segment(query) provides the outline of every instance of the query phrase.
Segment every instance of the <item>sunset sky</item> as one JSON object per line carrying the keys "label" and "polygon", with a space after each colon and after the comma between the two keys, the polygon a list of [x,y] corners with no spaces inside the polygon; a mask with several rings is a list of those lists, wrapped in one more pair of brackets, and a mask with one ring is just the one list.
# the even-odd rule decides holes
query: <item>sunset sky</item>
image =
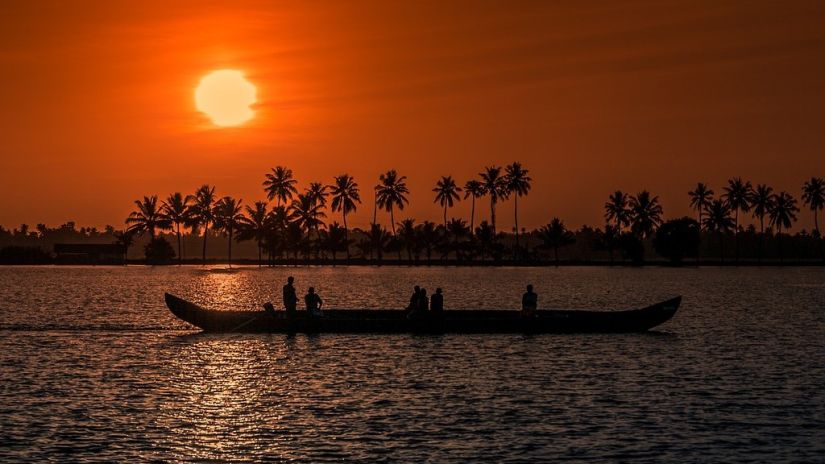
{"label": "sunset sky", "polygon": [[[725,179],[737,175],[800,196],[801,183],[812,175],[825,176],[825,1],[766,2],[507,2],[469,1],[397,2],[17,1],[0,2],[0,224],[7,227],[43,222],[53,226],[71,219],[82,225],[121,227],[135,199],[151,194],[190,193],[205,182],[248,203],[265,198],[260,185],[271,166],[285,165],[293,169],[302,189],[310,181],[331,182],[333,174],[351,173],[362,188],[364,204],[349,220],[351,227],[366,227],[372,214],[372,189],[379,174],[393,167],[408,177],[412,204],[398,216],[438,220],[441,214],[431,191],[440,175],[452,175],[462,184],[488,165],[522,161],[534,180],[532,193],[521,203],[522,225],[532,229],[559,215],[569,226],[602,225],[602,204],[615,188],[633,193],[646,188],[661,196],[667,218],[690,214],[686,192],[703,180],[719,193]],[[201,77],[216,69],[238,69],[258,88],[254,119],[239,127],[219,128],[195,108],[194,91]],[[512,227],[512,201],[499,208],[500,228]],[[803,209],[797,229],[812,224],[810,212]],[[467,216],[470,204],[462,202],[453,214]],[[485,200],[477,208],[481,219],[489,214]]]}

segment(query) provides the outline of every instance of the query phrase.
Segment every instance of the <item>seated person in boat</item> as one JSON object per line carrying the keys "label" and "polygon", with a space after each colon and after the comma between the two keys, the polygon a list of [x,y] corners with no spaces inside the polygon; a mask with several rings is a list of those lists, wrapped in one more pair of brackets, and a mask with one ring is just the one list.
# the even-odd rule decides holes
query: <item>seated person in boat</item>
{"label": "seated person in boat", "polygon": [[295,314],[298,302],[298,299],[294,285],[294,279],[291,275],[287,280],[287,284],[283,286],[283,302],[285,309],[289,315]]}
{"label": "seated person in boat", "polygon": [[314,287],[309,287],[308,292],[305,296],[305,300],[306,308],[310,316],[319,316],[323,315],[322,310],[323,301],[320,297],[315,291]]}
{"label": "seated person in boat", "polygon": [[408,310],[415,311],[419,306],[419,298],[421,289],[417,284],[414,288],[414,291],[410,298],[409,304],[407,308]]}
{"label": "seated person in boat", "polygon": [[430,312],[442,312],[444,308],[443,304],[443,294],[441,288],[437,288],[434,295],[430,298]]}
{"label": "seated person in boat", "polygon": [[421,288],[419,294],[417,311],[425,315],[429,310],[429,300],[426,289]]}
{"label": "seated person in boat", "polygon": [[522,312],[526,315],[533,315],[537,309],[538,296],[533,290],[533,285],[527,285],[527,291],[523,294],[522,301]]}

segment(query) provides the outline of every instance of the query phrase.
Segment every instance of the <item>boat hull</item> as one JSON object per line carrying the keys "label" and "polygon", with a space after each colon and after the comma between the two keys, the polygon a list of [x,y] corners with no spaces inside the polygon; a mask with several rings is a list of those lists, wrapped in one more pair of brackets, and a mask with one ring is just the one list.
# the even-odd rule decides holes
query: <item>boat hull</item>
{"label": "boat hull", "polygon": [[308,317],[306,311],[301,311],[289,318],[284,311],[227,311],[206,309],[168,293],[164,296],[167,306],[175,316],[207,332],[290,333],[627,333],[647,331],[671,319],[679,308],[681,296],[640,309],[619,311],[541,310],[531,317],[523,317],[520,311],[506,310],[448,310],[439,315],[430,315],[409,319],[405,310],[324,310],[324,317]]}

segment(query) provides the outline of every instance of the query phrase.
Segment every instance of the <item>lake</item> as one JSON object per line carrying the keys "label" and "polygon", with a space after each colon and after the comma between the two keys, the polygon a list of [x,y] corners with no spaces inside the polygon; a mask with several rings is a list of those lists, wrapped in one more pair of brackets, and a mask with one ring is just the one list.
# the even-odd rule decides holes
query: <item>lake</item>
{"label": "lake", "polygon": [[[455,268],[357,267],[243,268],[232,274],[194,267],[128,267],[0,267],[0,458],[4,461],[162,460],[303,461],[493,461],[776,462],[823,461],[825,454],[825,275],[822,268]],[[535,284],[543,308],[632,308],[681,294],[685,300],[675,318],[652,333],[627,335],[306,335],[201,334],[172,316],[162,303],[165,290],[214,308],[253,308],[270,299],[278,304],[281,284],[294,274],[299,292],[314,284],[330,308],[404,307],[414,284],[444,288],[447,308],[517,308],[524,284]]]}

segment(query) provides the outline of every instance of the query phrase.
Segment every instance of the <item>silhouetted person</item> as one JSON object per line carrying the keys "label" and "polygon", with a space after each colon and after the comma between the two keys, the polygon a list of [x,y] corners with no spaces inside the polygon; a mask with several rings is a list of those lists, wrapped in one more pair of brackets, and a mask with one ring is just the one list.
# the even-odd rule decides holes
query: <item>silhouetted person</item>
{"label": "silhouetted person", "polygon": [[430,311],[435,312],[442,312],[444,308],[444,303],[442,290],[441,288],[437,288],[434,295],[430,298]]}
{"label": "silhouetted person", "polygon": [[298,298],[293,284],[295,279],[291,276],[287,279],[287,283],[283,288],[283,303],[288,315],[294,315],[296,312],[298,302]]}
{"label": "silhouetted person", "polygon": [[526,291],[523,295],[522,300],[522,310],[524,314],[529,315],[533,315],[537,309],[538,303],[538,296],[533,290],[533,285],[529,284],[531,285],[527,285]]}
{"label": "silhouetted person", "polygon": [[408,310],[415,311],[419,306],[419,299],[421,290],[419,286],[416,285],[414,288],[414,291],[410,298],[409,304],[407,308]]}
{"label": "silhouetted person", "polygon": [[429,300],[426,290],[422,288],[420,291],[418,301],[417,311],[422,314],[426,314],[429,310]]}
{"label": "silhouetted person", "polygon": [[322,315],[322,308],[323,302],[319,295],[315,291],[314,287],[309,287],[308,292],[305,296],[305,302],[307,311],[310,316],[318,316]]}

